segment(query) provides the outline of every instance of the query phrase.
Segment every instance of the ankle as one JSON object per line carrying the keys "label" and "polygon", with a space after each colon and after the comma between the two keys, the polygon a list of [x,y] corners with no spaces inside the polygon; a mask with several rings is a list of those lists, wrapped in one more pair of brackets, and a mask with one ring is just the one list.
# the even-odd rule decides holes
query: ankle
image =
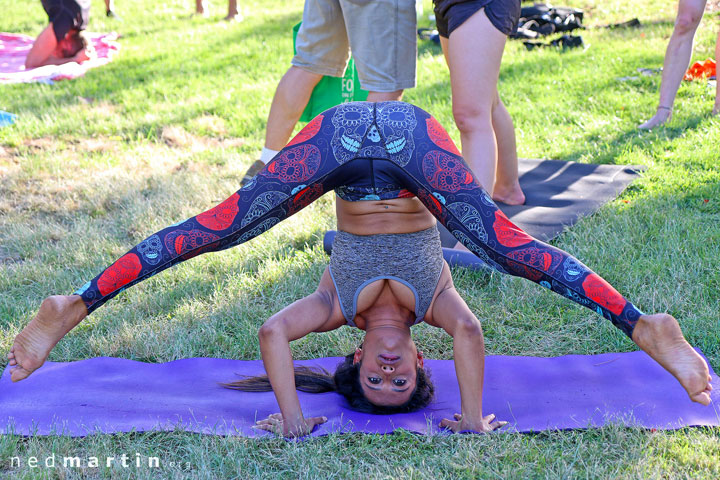
{"label": "ankle", "polygon": [[275,155],[276,155],[280,152],[278,150],[274,150],[267,147],[263,147],[262,152],[261,150],[260,161],[261,161],[265,164],[269,163]]}
{"label": "ankle", "polygon": [[88,315],[87,308],[81,296],[73,294],[67,297],[71,313],[73,318],[77,318],[78,321],[83,319]]}
{"label": "ankle", "polygon": [[679,340],[684,341],[684,337],[676,319],[668,314],[656,314],[654,315],[642,315],[635,326],[632,336],[632,340],[642,348],[653,348],[659,340],[667,341],[672,341]]}
{"label": "ankle", "polygon": [[656,116],[658,116],[662,117],[666,120],[670,118],[671,117],[673,112],[673,107],[669,106],[658,105],[657,109],[656,110]]}
{"label": "ankle", "polygon": [[511,193],[522,189],[521,188],[519,181],[516,177],[516,179],[508,181],[504,181],[496,180],[496,182],[493,189],[495,193]]}

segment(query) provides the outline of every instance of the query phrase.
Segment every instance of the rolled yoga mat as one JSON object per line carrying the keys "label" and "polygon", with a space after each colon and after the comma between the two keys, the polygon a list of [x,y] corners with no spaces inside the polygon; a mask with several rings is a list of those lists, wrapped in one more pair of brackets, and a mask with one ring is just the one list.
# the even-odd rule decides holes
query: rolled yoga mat
{"label": "rolled yoga mat", "polygon": [[[118,358],[102,357],[68,363],[47,363],[30,377],[18,383],[11,383],[8,367],[0,379],[0,432],[24,435],[46,435],[63,433],[71,436],[132,431],[173,430],[178,426],[188,431],[219,435],[264,436],[270,433],[250,428],[257,420],[279,411],[273,393],[247,393],[221,388],[218,383],[238,379],[238,374],[253,375],[264,373],[262,362],[206,358],[185,359],[162,364],[149,364]],[[720,426],[720,388],[711,393],[715,403],[708,407],[691,402],[677,381],[642,351],[588,356],[572,355],[551,358],[496,356],[487,356],[483,402],[484,413],[509,422],[503,431],[534,432],[552,429],[581,429],[615,423],[660,429],[675,429],[687,426]],[[329,421],[312,432],[315,436],[338,432],[390,433],[400,428],[423,434],[439,432],[438,422],[460,411],[460,400],[453,362],[449,360],[427,360],[426,365],[436,386],[436,398],[427,408],[413,413],[390,415],[370,415],[349,410],[343,397],[336,393],[312,394],[298,392],[305,416],[326,416]],[[333,357],[297,362],[304,365],[320,366],[332,371],[343,358]],[[711,372],[716,386],[720,384],[716,375]]]}
{"label": "rolled yoga mat", "polygon": [[[500,203],[498,205],[511,221],[531,235],[543,241],[548,241],[559,235],[565,228],[573,225],[582,217],[593,213],[604,204],[617,197],[638,175],[646,167],[640,166],[586,164],[553,160],[520,159],[519,164],[520,183],[526,196],[526,205],[511,206]],[[438,223],[445,259],[450,265],[476,269],[488,268],[482,261],[470,252],[451,249],[458,242],[446,228]],[[330,253],[335,231],[330,231],[325,234],[324,245],[326,252]]]}

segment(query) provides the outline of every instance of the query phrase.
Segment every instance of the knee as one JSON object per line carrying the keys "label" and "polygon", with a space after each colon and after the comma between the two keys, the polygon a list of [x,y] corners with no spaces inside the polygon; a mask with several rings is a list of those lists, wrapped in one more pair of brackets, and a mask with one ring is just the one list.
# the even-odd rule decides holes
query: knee
{"label": "knee", "polygon": [[453,103],[453,116],[458,130],[462,133],[469,133],[483,131],[492,131],[492,105],[483,106],[477,105],[459,104]]}
{"label": "knee", "polygon": [[703,10],[701,9],[685,9],[678,12],[674,28],[676,34],[683,35],[690,34],[693,36],[702,18]]}

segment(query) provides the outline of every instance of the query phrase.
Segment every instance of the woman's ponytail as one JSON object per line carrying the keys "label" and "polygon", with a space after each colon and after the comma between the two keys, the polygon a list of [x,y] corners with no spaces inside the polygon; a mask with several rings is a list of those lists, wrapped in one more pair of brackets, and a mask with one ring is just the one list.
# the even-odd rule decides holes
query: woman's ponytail
{"label": "woman's ponytail", "polygon": [[[322,393],[336,390],[334,378],[327,370],[318,367],[314,368],[303,366],[297,366],[294,368],[295,384],[297,390],[309,393]],[[227,388],[243,391],[252,392],[262,392],[273,391],[267,374],[258,376],[249,377],[233,382],[219,384]]]}

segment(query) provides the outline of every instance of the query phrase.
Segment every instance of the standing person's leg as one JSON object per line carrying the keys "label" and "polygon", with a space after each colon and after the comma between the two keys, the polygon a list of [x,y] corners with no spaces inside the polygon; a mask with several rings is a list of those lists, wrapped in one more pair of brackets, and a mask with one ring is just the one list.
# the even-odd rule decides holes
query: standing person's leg
{"label": "standing person's leg", "polygon": [[704,11],[706,0],[680,0],[677,15],[673,32],[667,47],[664,62],[660,90],[659,103],[655,115],[650,119],[637,127],[641,129],[651,129],[666,122],[671,117],[674,100],[681,82],[691,60],[694,36]]}
{"label": "standing person's leg", "polygon": [[335,109],[331,109],[313,120],[249,183],[220,204],[205,212],[161,230],[146,238],[72,295],[47,297],[43,302],[36,316],[16,337],[8,357],[13,368],[11,375],[13,381],[22,380],[42,365],[57,342],[91,312],[124,290],[170,267],[200,254],[230,248],[254,238],[311,203],[325,193],[336,188],[336,173],[341,167],[330,150],[327,131],[333,129],[330,119]]}
{"label": "standing person's leg", "polygon": [[339,0],[305,0],[302,22],[296,38],[296,53],[292,60],[292,66],[280,81],[273,99],[266,129],[266,140],[261,159],[264,164],[268,163],[272,156],[268,151],[274,153],[284,147],[308,102],[314,88],[324,75],[339,77],[343,75],[350,55],[349,44],[345,31],[345,25]]}
{"label": "standing person's leg", "polygon": [[[497,84],[501,60],[507,34],[499,30],[485,12],[489,6],[479,10],[465,20],[466,13],[457,9],[469,7],[458,5],[445,12],[435,11],[440,17],[441,43],[450,72],[454,118],[461,135],[461,141],[464,156],[487,190],[497,200],[509,204],[522,204],[526,200],[518,181],[517,159],[514,126],[510,117],[497,92]],[[510,14],[503,2],[498,2],[498,12]],[[483,54],[478,56],[477,47],[482,46]],[[463,22],[458,26],[454,25],[459,21]]]}
{"label": "standing person's leg", "polygon": [[[514,125],[508,111],[497,93],[492,108],[492,125],[497,147],[497,157],[495,179],[493,191],[493,199],[509,205],[521,205],[525,203],[525,196],[519,183],[518,162],[515,131]],[[441,36],[441,43],[447,59],[447,39]]]}
{"label": "standing person's leg", "polygon": [[305,0],[302,23],[296,37],[296,53],[291,62],[291,66],[279,83],[273,98],[267,122],[265,143],[259,159],[252,164],[241,181],[241,186],[246,183],[285,146],[306,106],[316,85],[325,75],[339,77],[344,74],[350,54],[344,20],[339,0]]}
{"label": "standing person's leg", "polygon": [[204,0],[196,0],[196,9],[195,13],[199,15],[204,15],[207,13],[206,10],[206,1]]}
{"label": "standing person's leg", "polygon": [[[285,146],[306,106],[314,88],[324,75],[311,72],[301,67],[291,66],[280,81],[273,98],[268,118],[266,131],[265,148],[278,152]],[[270,162],[271,156],[264,163]]]}
{"label": "standing person's leg", "polygon": [[105,5],[106,9],[106,16],[110,17],[114,17],[116,16],[114,12],[114,0],[104,0]]}
{"label": "standing person's leg", "polygon": [[492,121],[496,139],[498,156],[495,185],[493,191],[493,200],[510,205],[521,205],[525,203],[525,196],[519,182],[518,163],[515,130],[511,117],[501,99],[497,95],[492,112]]}
{"label": "standing person's leg", "polygon": [[228,0],[228,12],[224,20],[235,20],[239,21],[242,20],[242,16],[239,13],[237,6],[237,0]]}
{"label": "standing person's leg", "polygon": [[[442,126],[426,112],[415,107],[416,128],[412,131],[415,149],[425,145],[425,151],[418,150],[411,152],[409,163],[397,160],[409,157],[404,151],[389,158],[402,168],[404,186],[415,194],[446,228],[471,251],[489,265],[501,272],[526,278],[594,311],[609,320],[647,353],[677,378],[692,400],[707,405],[710,401],[710,379],[706,363],[685,340],[676,320],[668,314],[645,315],[601,277],[568,253],[534,238],[510,222],[488,195],[461,156]],[[377,125],[382,132],[384,125]]]}
{"label": "standing person's leg", "polygon": [[369,92],[368,102],[395,101],[401,100],[404,90],[415,87],[416,79],[417,38],[416,31],[417,21],[414,1],[407,0],[378,0],[362,3],[345,0],[340,0],[347,34],[358,73],[361,88]]}
{"label": "standing person's leg", "polygon": [[[477,12],[453,32],[447,40],[447,60],[450,73],[453,115],[460,134],[463,155],[485,189],[492,194],[495,181],[497,154],[497,144],[492,123],[492,108],[496,96],[500,65],[506,37],[493,26],[482,9]],[[478,55],[478,45],[483,47],[483,55]]]}

